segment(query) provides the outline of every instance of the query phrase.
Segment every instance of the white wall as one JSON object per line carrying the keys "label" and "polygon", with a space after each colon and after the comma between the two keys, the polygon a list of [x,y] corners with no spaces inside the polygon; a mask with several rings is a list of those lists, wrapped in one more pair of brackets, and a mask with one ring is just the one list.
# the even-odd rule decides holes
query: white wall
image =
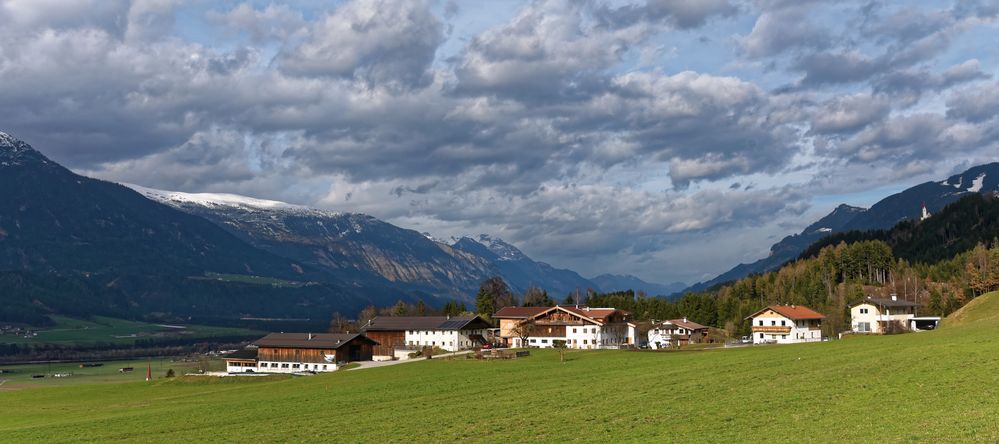
{"label": "white wall", "polygon": [[821,341],[821,330],[816,329],[814,330],[808,328],[808,321],[794,321],[784,317],[772,315],[756,317],[752,319],[752,327],[757,327],[761,326],[760,322],[763,322],[762,326],[767,327],[790,327],[790,331],[787,333],[752,332],[753,344],[770,343],[787,344],[791,343]]}
{"label": "white wall", "polygon": [[438,347],[447,351],[456,351],[473,348],[476,344],[471,338],[472,335],[479,335],[485,337],[485,329],[469,329],[465,330],[410,330],[406,331],[405,336],[406,346],[419,347],[425,346]]}
{"label": "white wall", "polygon": [[230,373],[242,373],[246,372],[267,373],[293,373],[310,371],[315,372],[328,372],[335,371],[338,366],[334,363],[314,363],[292,362],[259,361],[255,367],[250,366],[232,365],[237,363],[227,362],[226,370]]}
{"label": "white wall", "polygon": [[[878,321],[898,321],[908,329],[910,326],[910,321],[914,316],[913,314],[901,312],[904,310],[899,308],[899,314],[892,314],[891,310],[887,308],[884,313],[880,312],[878,307],[869,303],[863,303],[851,308],[851,329],[853,332],[860,333],[860,323],[865,322],[870,323],[870,329],[869,333],[884,333],[883,329],[878,323]],[[861,311],[866,309],[867,313]]]}

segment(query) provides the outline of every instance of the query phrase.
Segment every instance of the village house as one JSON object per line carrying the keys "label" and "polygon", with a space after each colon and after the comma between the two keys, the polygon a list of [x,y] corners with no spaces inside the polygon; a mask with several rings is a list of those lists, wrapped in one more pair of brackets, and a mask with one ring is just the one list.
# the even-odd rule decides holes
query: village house
{"label": "village house", "polygon": [[793,343],[820,341],[822,336],[821,329],[821,323],[825,316],[807,307],[798,305],[773,305],[760,310],[746,318],[751,320],[753,344],[774,343],[784,344]]}
{"label": "village house", "polygon": [[686,318],[657,322],[653,322],[647,334],[649,347],[655,349],[701,342],[706,338],[708,330],[706,326],[690,321]]}
{"label": "village house", "polygon": [[485,333],[492,326],[479,316],[463,316],[459,317],[437,316],[378,316],[369,321],[361,330],[367,335],[380,343],[373,351],[377,359],[405,358],[410,352],[425,347],[435,347],[451,352],[483,346],[486,342]]}
{"label": "village house", "polygon": [[511,347],[530,347],[551,348],[559,341],[564,341],[566,347],[579,349],[616,348],[636,345],[637,325],[630,321],[630,313],[612,308],[595,308],[576,306],[556,306],[552,307],[504,307],[492,316],[500,322],[499,334],[502,344]]}
{"label": "village house", "polygon": [[372,360],[372,347],[379,343],[361,334],[299,333],[272,333],[253,343],[253,346],[230,354],[225,357],[227,371],[231,373],[256,372],[267,373],[327,372],[336,370],[338,366],[350,362]]}
{"label": "village house", "polygon": [[851,331],[855,333],[867,333],[880,334],[904,331],[918,331],[935,329],[941,318],[929,316],[918,317],[918,309],[922,306],[917,303],[899,299],[894,294],[889,298],[878,298],[869,296],[864,300],[851,306]]}

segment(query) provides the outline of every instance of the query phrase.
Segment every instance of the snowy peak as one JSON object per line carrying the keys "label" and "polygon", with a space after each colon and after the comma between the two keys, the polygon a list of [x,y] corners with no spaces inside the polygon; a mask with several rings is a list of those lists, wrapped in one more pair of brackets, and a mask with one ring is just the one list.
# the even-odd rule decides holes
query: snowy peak
{"label": "snowy peak", "polygon": [[476,240],[466,236],[462,239],[468,239],[478,243],[484,246],[497,257],[498,260],[507,261],[516,261],[528,259],[526,255],[517,248],[499,238],[495,238],[487,234],[480,234]]}
{"label": "snowy peak", "polygon": [[322,216],[335,216],[341,213],[315,209],[304,206],[291,204],[279,201],[254,198],[235,194],[223,193],[189,193],[154,189],[132,184],[123,184],[150,199],[177,208],[188,206],[197,206],[214,209],[232,208],[247,211],[271,211]]}
{"label": "snowy peak", "polygon": [[35,162],[43,164],[50,164],[50,162],[40,153],[24,142],[15,138],[7,133],[0,131],[0,167],[14,166],[23,165],[31,162]]}

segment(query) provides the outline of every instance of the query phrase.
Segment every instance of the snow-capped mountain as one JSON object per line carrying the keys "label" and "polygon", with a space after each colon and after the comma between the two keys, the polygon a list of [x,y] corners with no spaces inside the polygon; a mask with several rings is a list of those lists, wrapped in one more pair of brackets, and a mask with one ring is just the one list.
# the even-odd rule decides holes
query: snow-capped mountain
{"label": "snow-capped mountain", "polygon": [[401,228],[367,215],[336,212],[230,194],[188,193],[157,190],[138,186],[131,186],[146,197],[212,221],[258,248],[328,271],[351,286],[360,288],[375,284],[413,293],[465,300],[473,298],[481,282],[491,276],[501,276],[515,290],[522,291],[532,285],[542,287],[557,295],[597,287],[572,271],[556,269],[547,264],[533,261],[514,246],[499,239],[483,234],[478,239],[462,238],[449,245],[428,234]]}

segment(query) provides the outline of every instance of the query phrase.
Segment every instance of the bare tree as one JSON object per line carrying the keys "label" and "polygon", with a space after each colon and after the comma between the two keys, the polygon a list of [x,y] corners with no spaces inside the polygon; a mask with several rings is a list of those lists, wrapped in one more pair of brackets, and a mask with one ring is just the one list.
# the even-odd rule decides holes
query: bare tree
{"label": "bare tree", "polygon": [[533,333],[535,329],[535,324],[533,320],[528,319],[523,321],[519,322],[512,328],[511,332],[521,340],[521,346],[526,348],[527,340]]}
{"label": "bare tree", "polygon": [[329,333],[349,333],[357,330],[350,320],[343,316],[338,312],[334,313],[333,317],[330,322],[329,327]]}

